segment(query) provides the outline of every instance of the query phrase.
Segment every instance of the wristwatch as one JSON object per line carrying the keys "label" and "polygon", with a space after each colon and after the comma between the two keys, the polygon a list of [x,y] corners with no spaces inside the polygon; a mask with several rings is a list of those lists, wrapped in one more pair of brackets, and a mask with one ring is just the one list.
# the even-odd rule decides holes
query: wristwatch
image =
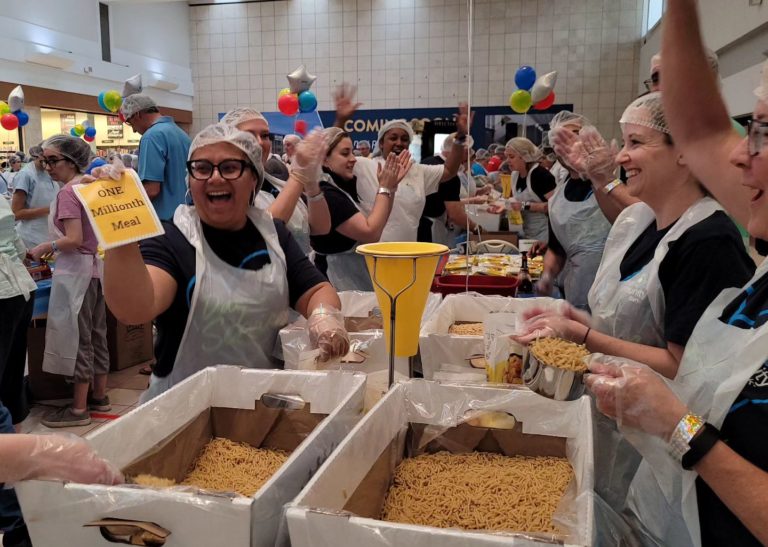
{"label": "wristwatch", "polygon": [[389,189],[384,187],[379,187],[377,191],[377,194],[382,194],[386,195],[391,198],[393,196],[393,192]]}
{"label": "wristwatch", "polygon": [[56,253],[59,252],[59,248],[55,240],[54,239],[51,243],[52,252]]}
{"label": "wristwatch", "polygon": [[669,441],[670,449],[671,453],[676,459],[681,460],[686,453],[690,450],[690,443],[698,431],[703,427],[705,422],[702,417],[691,413],[686,413],[679,421],[674,430]]}
{"label": "wristwatch", "polygon": [[612,191],[617,187],[623,183],[620,179],[615,179],[615,180],[611,182],[604,187],[602,189],[605,194],[609,194]]}

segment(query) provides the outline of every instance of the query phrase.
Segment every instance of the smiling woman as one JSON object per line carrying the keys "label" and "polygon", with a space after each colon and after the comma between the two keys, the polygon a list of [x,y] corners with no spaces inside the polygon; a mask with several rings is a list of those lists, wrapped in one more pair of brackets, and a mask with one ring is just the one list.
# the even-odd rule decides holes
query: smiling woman
{"label": "smiling woman", "polygon": [[336,291],[306,257],[284,224],[253,204],[264,178],[261,159],[262,147],[254,136],[231,125],[215,124],[204,129],[192,142],[188,164],[188,183],[195,205],[178,207],[172,222],[164,222],[165,235],[142,242],[141,247],[130,245],[109,250],[105,253],[104,285],[107,302],[117,318],[131,325],[155,319],[158,328],[157,361],[149,390],[142,397],[147,400],[204,367],[224,363],[260,368],[280,367],[272,353],[278,330],[287,324],[289,307],[305,315],[320,315],[324,320],[312,322],[319,331],[312,334],[321,349],[321,359],[345,354],[348,348],[346,330],[327,309],[341,307]]}

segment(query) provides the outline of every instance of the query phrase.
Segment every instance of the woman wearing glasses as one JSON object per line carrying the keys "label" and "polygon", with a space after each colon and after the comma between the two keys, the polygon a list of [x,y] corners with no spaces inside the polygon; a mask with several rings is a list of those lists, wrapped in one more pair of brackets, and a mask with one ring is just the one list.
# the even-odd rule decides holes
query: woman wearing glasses
{"label": "woman wearing glasses", "polygon": [[[253,135],[221,122],[208,127],[196,136],[190,148],[188,167],[188,186],[195,205],[178,208],[172,222],[164,222],[165,234],[141,243],[108,250],[105,255],[104,288],[109,307],[118,319],[131,325],[156,319],[158,331],[155,366],[150,387],[142,399],[147,400],[206,366],[225,363],[264,368],[280,366],[272,354],[279,329],[286,325],[290,307],[308,317],[311,338],[321,349],[321,359],[344,355],[348,348],[347,334],[334,312],[341,307],[336,291],[310,262],[283,223],[252,203],[263,181],[262,148]],[[314,166],[318,170],[323,157],[318,157]]]}
{"label": "woman wearing glasses", "polygon": [[[82,182],[83,173],[91,159],[91,148],[84,140],[59,134],[44,141],[42,162],[53,180],[64,185],[58,193],[49,217],[49,231],[53,239],[40,244],[29,251],[35,261],[46,255],[56,254],[55,265],[49,302],[43,371],[72,377],[74,384],[74,398],[71,407],[63,407],[40,422],[49,427],[66,427],[87,425],[91,421],[89,410],[105,411],[112,409],[106,393],[107,375],[109,371],[109,357],[106,339],[106,316],[97,251],[98,242],[82,205],[75,194],[74,186]],[[88,394],[92,384],[92,396]]]}

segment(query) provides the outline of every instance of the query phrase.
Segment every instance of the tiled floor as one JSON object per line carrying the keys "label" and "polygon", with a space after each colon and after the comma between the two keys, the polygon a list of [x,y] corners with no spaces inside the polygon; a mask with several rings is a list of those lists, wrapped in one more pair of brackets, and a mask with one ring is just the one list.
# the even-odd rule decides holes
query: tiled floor
{"label": "tiled floor", "polygon": [[47,401],[41,401],[33,405],[29,416],[22,424],[22,433],[66,432],[83,436],[95,430],[110,421],[117,419],[137,406],[140,393],[148,387],[149,376],[138,374],[142,366],[137,366],[110,373],[107,385],[107,394],[111,400],[112,411],[92,413],[91,425],[54,429],[48,428],[40,423],[41,419],[47,414],[60,407],[68,404],[72,401],[67,399]]}

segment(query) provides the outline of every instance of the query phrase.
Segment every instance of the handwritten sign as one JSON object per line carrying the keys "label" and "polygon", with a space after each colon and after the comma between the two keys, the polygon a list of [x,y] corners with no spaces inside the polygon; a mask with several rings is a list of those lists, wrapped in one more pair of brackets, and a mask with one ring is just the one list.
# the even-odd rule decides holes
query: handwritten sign
{"label": "handwritten sign", "polygon": [[101,179],[88,184],[79,184],[74,187],[77,196],[85,208],[100,245],[104,250],[162,235],[164,230],[142,184],[133,170],[128,169],[124,172],[121,180]]}

